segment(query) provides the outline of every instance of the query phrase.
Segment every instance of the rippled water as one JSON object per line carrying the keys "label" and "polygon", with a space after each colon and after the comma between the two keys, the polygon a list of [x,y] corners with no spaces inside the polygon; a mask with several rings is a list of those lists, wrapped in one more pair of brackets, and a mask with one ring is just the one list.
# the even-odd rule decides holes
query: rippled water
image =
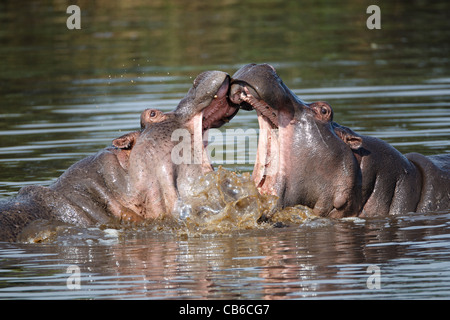
{"label": "rippled water", "polygon": [[[109,145],[114,138],[139,127],[139,114],[144,108],[153,107],[171,111],[187,91],[196,75],[205,70],[217,69],[232,73],[247,62],[268,62],[274,65],[286,84],[303,99],[309,101],[326,100],[334,107],[336,121],[360,133],[384,139],[403,152],[419,152],[426,154],[450,153],[450,88],[448,2],[440,1],[425,4],[419,1],[382,4],[382,29],[369,31],[365,26],[366,6],[357,1],[331,6],[325,1],[273,1],[240,3],[233,1],[203,4],[174,1],[115,1],[79,2],[82,12],[82,30],[66,29],[66,1],[36,2],[25,7],[11,0],[0,3],[0,107],[0,198],[12,197],[21,187],[32,184],[49,185],[73,163]],[[60,231],[56,240],[40,244],[0,243],[0,299],[67,299],[202,298],[223,299],[368,298],[397,299],[450,297],[450,212],[364,219],[306,219],[283,228],[244,228],[200,235],[155,228],[114,230],[67,228]],[[244,172],[252,171],[255,152],[253,147],[236,146],[234,163],[223,163],[231,146],[225,145],[217,158],[226,170]],[[221,130],[243,128],[258,130],[255,112],[241,112]],[[79,267],[80,288],[71,289],[71,266]]]}

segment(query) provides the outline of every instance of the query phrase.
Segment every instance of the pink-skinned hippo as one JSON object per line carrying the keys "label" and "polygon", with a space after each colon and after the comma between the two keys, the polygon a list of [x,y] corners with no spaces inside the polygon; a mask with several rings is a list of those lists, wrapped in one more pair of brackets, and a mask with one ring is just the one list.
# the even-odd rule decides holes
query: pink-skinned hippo
{"label": "pink-skinned hippo", "polygon": [[[239,110],[227,102],[230,78],[226,73],[218,71],[208,71],[199,75],[194,81],[193,86],[172,112],[164,113],[155,109],[146,109],[141,116],[141,130],[129,133],[114,140],[111,146],[74,164],[50,186],[28,186],[21,189],[15,197],[0,202],[0,241],[15,241],[23,229],[32,222],[38,220],[50,220],[87,227],[121,221],[138,222],[156,218],[171,214],[183,199],[184,190],[188,189],[194,178],[213,170],[203,145],[202,136],[210,128],[217,128],[230,120]],[[181,146],[184,161],[179,161],[179,152],[173,152],[174,147]],[[180,137],[185,140],[180,143]],[[192,155],[187,159],[186,154]]]}
{"label": "pink-skinned hippo", "polygon": [[278,206],[282,208],[299,204],[310,207],[319,216],[337,217],[356,216],[364,217],[415,212],[446,211],[450,209],[450,154],[426,156],[416,153],[402,154],[389,144],[377,138],[357,134],[350,129],[333,122],[333,110],[327,102],[306,103],[297,97],[282,81],[273,67],[267,64],[250,64],[243,67],[232,76],[232,85],[230,91],[230,100],[244,109],[256,109],[260,130],[256,161],[252,177],[259,191],[264,194],[273,194],[279,197]]}

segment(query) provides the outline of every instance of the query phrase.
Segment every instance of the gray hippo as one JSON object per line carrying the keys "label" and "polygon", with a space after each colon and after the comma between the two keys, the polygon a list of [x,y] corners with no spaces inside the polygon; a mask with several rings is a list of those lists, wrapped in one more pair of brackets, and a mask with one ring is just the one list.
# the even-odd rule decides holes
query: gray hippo
{"label": "gray hippo", "polygon": [[[153,109],[146,109],[141,116],[141,130],[129,133],[114,140],[111,146],[74,164],[50,186],[28,186],[21,189],[15,197],[0,202],[0,241],[15,241],[23,229],[32,222],[38,220],[51,220],[85,227],[109,223],[113,221],[124,221],[137,222],[160,217],[171,213],[182,199],[185,191],[196,177],[213,170],[203,145],[202,136],[209,128],[219,127],[229,121],[239,110],[227,102],[230,78],[226,73],[218,71],[208,71],[199,75],[194,81],[193,86],[174,111],[166,113]],[[180,162],[178,152],[173,152],[174,146],[183,145],[179,152],[185,152]],[[180,137],[184,139],[181,143]]]}
{"label": "gray hippo", "polygon": [[387,143],[374,137],[359,135],[348,128],[333,122],[333,110],[327,102],[306,103],[297,97],[282,81],[272,66],[265,64],[250,64],[243,67],[232,76],[232,85],[230,91],[230,100],[244,109],[256,109],[260,128],[257,156],[252,177],[261,193],[278,195],[278,207],[286,207],[299,204],[311,207],[316,215],[334,217],[357,216],[365,217],[379,215],[450,210],[450,154],[431,156],[426,156],[416,153],[403,154]]}

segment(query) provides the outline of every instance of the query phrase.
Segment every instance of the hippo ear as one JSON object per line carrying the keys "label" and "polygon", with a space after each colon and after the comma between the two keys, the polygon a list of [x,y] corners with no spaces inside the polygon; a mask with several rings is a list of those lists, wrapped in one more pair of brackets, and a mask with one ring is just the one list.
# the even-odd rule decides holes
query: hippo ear
{"label": "hippo ear", "polygon": [[136,131],[124,135],[120,137],[113,140],[112,145],[117,148],[122,149],[131,149],[134,145],[136,141],[136,140],[140,133]]}
{"label": "hippo ear", "polygon": [[343,127],[339,125],[335,125],[337,126],[333,126],[334,130],[334,131],[338,137],[346,143],[352,150],[356,150],[360,148],[362,146],[363,140],[362,138],[350,129],[346,127]]}

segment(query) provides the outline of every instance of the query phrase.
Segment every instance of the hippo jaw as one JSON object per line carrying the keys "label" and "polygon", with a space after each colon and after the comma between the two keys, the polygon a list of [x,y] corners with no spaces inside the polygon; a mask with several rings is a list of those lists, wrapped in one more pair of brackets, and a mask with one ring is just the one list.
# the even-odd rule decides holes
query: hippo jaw
{"label": "hippo jaw", "polygon": [[273,67],[267,64],[258,65],[254,64],[250,64],[243,67],[234,74],[230,90],[230,101],[240,106],[240,108],[247,110],[256,110],[260,130],[259,135],[256,159],[252,175],[253,180],[260,193],[264,194],[280,196],[284,188],[286,177],[286,165],[289,156],[288,145],[294,138],[294,132],[292,126],[289,125],[293,117],[293,113],[291,109],[284,108],[282,104],[290,105],[286,98],[292,96],[290,90],[282,83]]}
{"label": "hippo jaw", "polygon": [[201,113],[202,115],[202,132],[205,133],[208,129],[213,128],[218,128],[227,123],[236,115],[239,109],[232,105],[228,101],[228,92],[230,84],[230,77],[227,75],[225,79],[220,86],[213,96],[211,100],[209,105],[203,109]]}
{"label": "hippo jaw", "polygon": [[197,164],[201,163],[203,174],[213,170],[213,169],[206,151],[208,136],[208,130],[211,128],[218,128],[232,119],[240,109],[228,101],[228,93],[230,85],[230,76],[224,72],[218,71],[206,71],[199,75],[195,80],[193,86],[185,97],[173,112],[179,120],[192,136],[194,157],[193,162]]}
{"label": "hippo jaw", "polygon": [[263,100],[258,99],[259,97],[256,91],[250,90],[245,86],[239,85],[232,86],[231,102],[239,104],[243,108],[247,110],[251,108],[256,110],[259,126],[259,135],[256,159],[252,175],[252,178],[258,190],[262,194],[273,195],[277,195],[281,186],[281,182],[283,175],[282,170],[285,156],[280,149],[282,141],[279,137],[288,134],[286,127],[280,128],[280,111],[273,108]]}
{"label": "hippo jaw", "polygon": [[197,76],[192,87],[187,94],[185,98],[181,100],[174,112],[181,121],[189,124],[193,121],[197,123],[201,122],[202,133],[211,128],[217,128],[230,121],[237,113],[239,109],[228,102],[228,91],[230,84],[230,78],[227,73],[220,71],[206,71]]}

